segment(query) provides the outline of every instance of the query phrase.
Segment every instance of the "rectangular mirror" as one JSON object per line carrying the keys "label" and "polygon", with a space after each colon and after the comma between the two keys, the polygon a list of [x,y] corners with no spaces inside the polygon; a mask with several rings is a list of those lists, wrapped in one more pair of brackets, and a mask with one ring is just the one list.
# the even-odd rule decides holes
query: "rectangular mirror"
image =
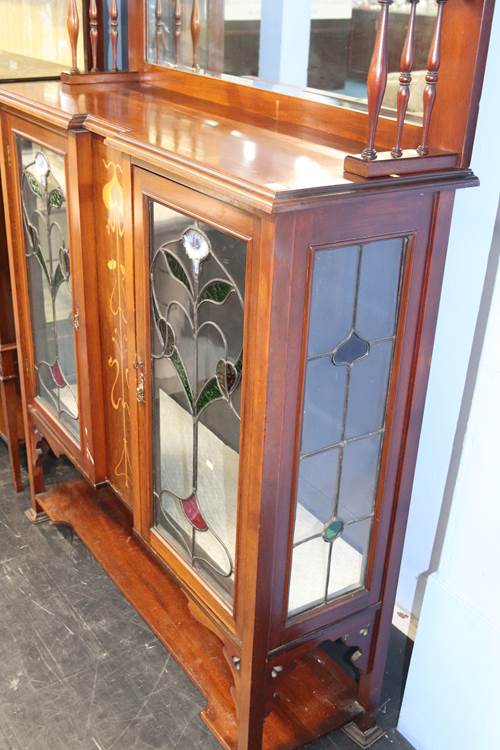
{"label": "rectangular mirror", "polygon": [[[366,81],[375,39],[380,6],[377,0],[147,0],[147,61],[154,64],[194,70],[200,73],[238,80],[249,85],[363,110],[367,105]],[[417,9],[416,44],[408,119],[418,123],[421,119],[423,90],[425,85],[426,61],[432,37],[437,5],[435,0],[420,0]],[[395,113],[400,71],[400,59],[408,24],[410,4],[407,0],[395,0],[390,9],[389,34],[389,75],[383,110],[388,115]]]}
{"label": "rectangular mirror", "polygon": [[[71,66],[71,52],[68,38],[67,25],[68,4],[66,0],[0,0],[0,8],[3,20],[8,18],[8,22],[0,23],[0,78],[2,82],[21,80],[29,80],[58,77],[63,70],[68,70]],[[78,64],[82,69],[84,65],[84,36],[80,33],[78,51]],[[84,18],[82,0],[78,0],[77,5],[80,19]]]}

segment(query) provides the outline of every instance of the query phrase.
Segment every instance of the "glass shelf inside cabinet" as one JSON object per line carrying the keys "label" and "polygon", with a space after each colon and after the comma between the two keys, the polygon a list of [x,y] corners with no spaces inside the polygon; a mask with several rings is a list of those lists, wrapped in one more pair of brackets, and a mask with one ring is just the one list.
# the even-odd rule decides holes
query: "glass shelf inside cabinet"
{"label": "glass shelf inside cabinet", "polygon": [[152,201],[150,205],[151,246],[150,251],[151,319],[151,340],[153,363],[154,518],[155,528],[213,590],[229,604],[232,600],[234,584],[240,429],[240,412],[243,348],[243,320],[246,243],[240,240]]}
{"label": "glass shelf inside cabinet", "polygon": [[68,238],[65,167],[64,156],[21,136],[17,136],[17,144],[20,175],[21,201],[35,361],[37,397],[78,442],[80,434],[76,358],[75,353],[70,253]]}
{"label": "glass shelf inside cabinet", "polygon": [[385,430],[386,406],[398,318],[400,291],[406,244],[406,238],[397,238],[344,247],[316,250],[313,268],[301,436],[288,612],[289,616],[326,604],[344,595],[364,588],[379,475],[379,465]]}

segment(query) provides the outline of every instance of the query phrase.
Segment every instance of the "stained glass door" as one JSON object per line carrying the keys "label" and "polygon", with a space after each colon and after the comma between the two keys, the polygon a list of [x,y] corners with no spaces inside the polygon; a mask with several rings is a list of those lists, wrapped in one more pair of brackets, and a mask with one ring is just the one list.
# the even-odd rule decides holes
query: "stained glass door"
{"label": "stained glass door", "polygon": [[406,238],[396,238],[349,246],[326,248],[315,252],[313,267],[296,500],[288,610],[289,617],[322,605],[364,588],[373,525],[381,455],[386,428],[386,409],[398,318],[401,284],[407,242]]}
{"label": "stained glass door", "polygon": [[149,201],[150,243],[150,302],[153,410],[153,526],[169,546],[228,604],[232,603],[235,569],[243,340],[243,321],[246,242],[154,201]]}
{"label": "stained glass door", "polygon": [[76,359],[74,333],[73,296],[71,281],[71,253],[68,240],[68,222],[64,155],[17,133],[16,137],[25,259],[27,273],[36,378],[36,398],[53,415],[76,442],[80,442],[80,424]]}

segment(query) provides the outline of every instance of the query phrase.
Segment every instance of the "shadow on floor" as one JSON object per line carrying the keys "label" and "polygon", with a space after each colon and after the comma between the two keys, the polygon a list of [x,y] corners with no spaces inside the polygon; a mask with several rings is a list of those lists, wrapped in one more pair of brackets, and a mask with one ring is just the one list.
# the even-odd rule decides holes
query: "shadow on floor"
{"label": "shadow on floor", "polygon": [[[198,691],[78,539],[71,540],[68,532],[47,524],[32,526],[22,512],[28,505],[28,493],[13,493],[5,446],[0,440],[0,750],[221,750],[198,716],[205,703]],[[390,733],[375,746],[378,750],[413,750],[395,730],[409,657],[408,641],[398,630],[393,630],[380,722]],[[356,746],[340,731],[307,746],[311,750],[351,750]],[[46,477],[51,484],[66,480],[76,474],[64,461],[51,461]]]}

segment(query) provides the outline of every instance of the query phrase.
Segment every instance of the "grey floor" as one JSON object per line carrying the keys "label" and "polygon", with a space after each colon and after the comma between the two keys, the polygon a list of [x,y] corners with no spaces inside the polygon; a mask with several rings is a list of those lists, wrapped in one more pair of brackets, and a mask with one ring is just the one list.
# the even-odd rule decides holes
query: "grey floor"
{"label": "grey floor", "polygon": [[[16,495],[12,488],[5,447],[0,440],[0,750],[218,750],[219,745],[199,719],[204,699],[77,538],[71,542],[67,534],[50,525],[32,526],[22,512],[28,504],[27,493]],[[411,746],[391,728],[396,724],[408,653],[408,642],[395,630],[386,677],[384,703],[379,722],[389,728],[389,735],[375,746],[380,750],[412,750]],[[340,731],[308,746],[311,750],[350,750],[355,747]],[[71,475],[72,469],[54,461],[49,471],[49,482],[57,482]]]}

